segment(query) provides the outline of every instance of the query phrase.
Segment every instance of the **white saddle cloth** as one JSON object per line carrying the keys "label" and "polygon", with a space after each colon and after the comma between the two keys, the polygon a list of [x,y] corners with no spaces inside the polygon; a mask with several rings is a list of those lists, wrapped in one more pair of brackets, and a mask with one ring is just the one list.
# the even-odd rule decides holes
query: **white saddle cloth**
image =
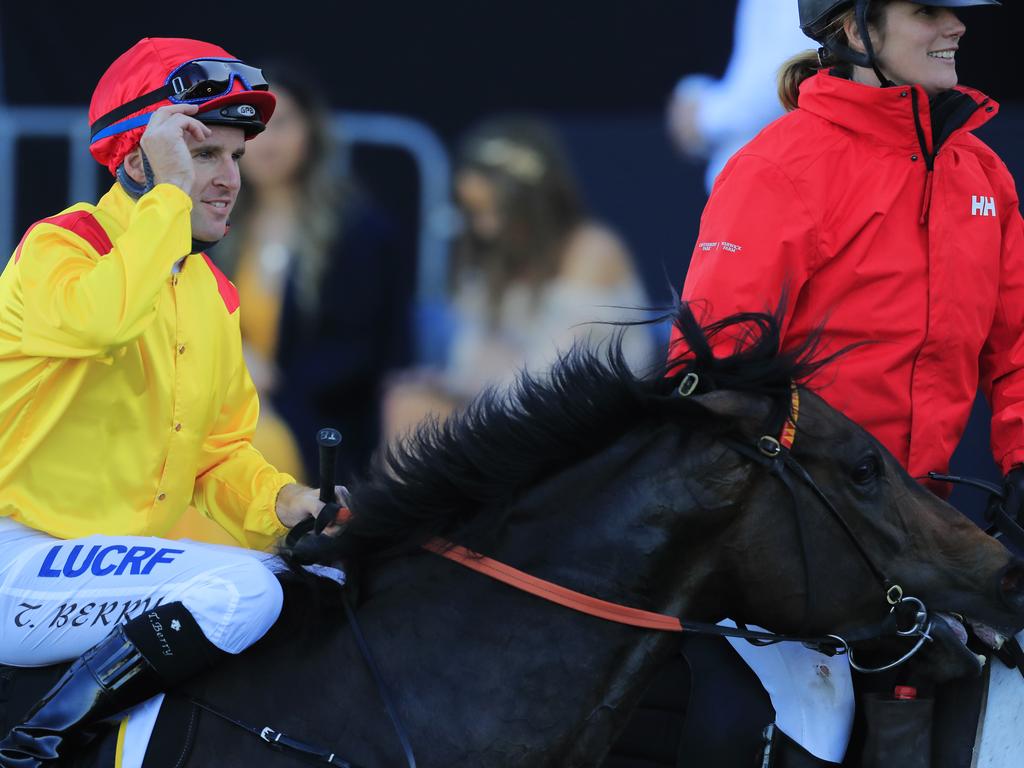
{"label": "white saddle cloth", "polygon": [[[731,645],[757,676],[769,695],[776,713],[776,725],[787,735],[819,759],[839,763],[843,761],[850,738],[854,718],[855,702],[850,667],[845,656],[827,656],[793,641],[760,647],[741,639],[728,638]],[[735,627],[735,623],[728,619],[719,622],[720,626]],[[751,630],[767,631],[752,625]]]}

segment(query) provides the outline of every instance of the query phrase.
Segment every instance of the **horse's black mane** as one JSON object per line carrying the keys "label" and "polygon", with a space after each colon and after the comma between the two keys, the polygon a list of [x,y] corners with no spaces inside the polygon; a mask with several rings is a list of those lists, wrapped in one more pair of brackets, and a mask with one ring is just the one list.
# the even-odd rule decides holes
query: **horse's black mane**
{"label": "horse's black mane", "polygon": [[[600,451],[629,430],[645,423],[683,422],[693,425],[703,416],[703,409],[675,392],[684,376],[692,372],[699,376],[698,393],[719,389],[767,395],[777,404],[771,420],[780,426],[789,409],[790,381],[805,381],[836,356],[816,359],[821,334],[815,334],[797,349],[780,352],[781,307],[776,313],[744,313],[731,316],[702,328],[688,303],[678,303],[670,317],[678,333],[667,362],[639,377],[630,371],[621,351],[621,332],[610,346],[599,353],[578,344],[542,377],[523,373],[508,391],[489,390],[445,422],[428,421],[397,447],[389,447],[377,456],[368,478],[352,486],[351,510],[355,514],[335,543],[334,556],[355,557],[366,552],[412,548],[435,536],[444,536],[472,547],[500,528],[513,501],[523,492],[566,467]],[[731,341],[732,354],[716,358],[711,348]]]}

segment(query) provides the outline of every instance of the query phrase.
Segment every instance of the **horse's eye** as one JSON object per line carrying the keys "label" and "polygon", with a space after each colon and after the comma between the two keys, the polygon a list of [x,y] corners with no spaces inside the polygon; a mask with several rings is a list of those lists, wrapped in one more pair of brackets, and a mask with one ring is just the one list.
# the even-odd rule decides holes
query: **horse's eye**
{"label": "horse's eye", "polygon": [[864,485],[868,484],[877,478],[881,472],[881,465],[878,458],[872,455],[866,457],[859,462],[853,470],[851,474],[851,478],[857,485]]}

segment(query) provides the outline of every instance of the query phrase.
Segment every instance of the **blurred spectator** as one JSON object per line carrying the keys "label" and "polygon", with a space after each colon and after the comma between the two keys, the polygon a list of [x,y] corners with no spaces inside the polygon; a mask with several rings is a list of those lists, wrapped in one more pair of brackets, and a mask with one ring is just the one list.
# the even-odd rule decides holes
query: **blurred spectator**
{"label": "blurred spectator", "polygon": [[739,0],[735,21],[733,51],[724,76],[717,81],[706,75],[690,75],[680,80],[675,89],[668,108],[668,129],[671,139],[685,156],[708,161],[705,184],[709,193],[718,174],[732,155],[770,122],[783,115],[784,111],[778,100],[776,83],[778,71],[788,58],[809,48],[800,27],[797,3],[790,0]]}
{"label": "blurred spectator", "polygon": [[389,370],[408,365],[410,348],[408,318],[414,277],[411,257],[402,253],[392,222],[339,176],[328,113],[318,89],[303,74],[282,66],[268,66],[265,71],[279,100],[273,126],[249,146],[240,166],[245,181],[232,217],[232,235],[214,255],[235,281],[241,297],[241,323],[249,368],[265,409],[269,404],[276,413],[263,413],[254,443],[275,462],[282,453],[300,454],[306,480],[317,482],[316,430],[331,425],[343,433],[338,469],[342,479],[365,466],[380,437],[381,379]]}
{"label": "blurred spectator", "polygon": [[[465,224],[454,249],[450,272],[450,289],[456,319],[446,367],[440,372],[418,371],[400,378],[391,387],[385,408],[385,433],[398,436],[431,412],[443,416],[480,392],[487,384],[508,384],[522,367],[541,373],[577,339],[586,338],[594,345],[610,339],[619,329],[608,323],[643,319],[635,309],[649,304],[625,246],[611,231],[587,218],[558,139],[543,122],[526,118],[489,121],[473,131],[465,141],[455,169],[455,197]],[[652,361],[654,346],[649,328],[639,327],[626,331],[623,349],[630,364],[638,368]]]}

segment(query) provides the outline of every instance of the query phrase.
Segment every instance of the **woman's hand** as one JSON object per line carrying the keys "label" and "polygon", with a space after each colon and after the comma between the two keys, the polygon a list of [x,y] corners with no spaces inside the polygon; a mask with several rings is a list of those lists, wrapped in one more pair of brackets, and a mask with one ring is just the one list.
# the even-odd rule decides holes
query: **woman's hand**
{"label": "woman's hand", "polygon": [[462,403],[442,386],[440,377],[430,375],[426,372],[407,372],[392,377],[385,385],[382,406],[382,434],[384,443],[395,443],[407,435],[429,417],[433,416],[443,421]]}
{"label": "woman's hand", "polygon": [[277,367],[273,361],[265,358],[249,344],[243,342],[243,356],[247,369],[260,397],[261,401],[276,390],[280,379]]}
{"label": "woman's hand", "polygon": [[706,156],[708,150],[707,143],[699,128],[698,123],[699,102],[695,99],[676,96],[669,102],[667,121],[668,133],[676,148],[685,156],[698,159]]}
{"label": "woman's hand", "polygon": [[1019,523],[1024,523],[1021,513],[1024,506],[1024,466],[1017,466],[1010,470],[1004,479],[1004,495],[1003,508],[1009,518]]}

